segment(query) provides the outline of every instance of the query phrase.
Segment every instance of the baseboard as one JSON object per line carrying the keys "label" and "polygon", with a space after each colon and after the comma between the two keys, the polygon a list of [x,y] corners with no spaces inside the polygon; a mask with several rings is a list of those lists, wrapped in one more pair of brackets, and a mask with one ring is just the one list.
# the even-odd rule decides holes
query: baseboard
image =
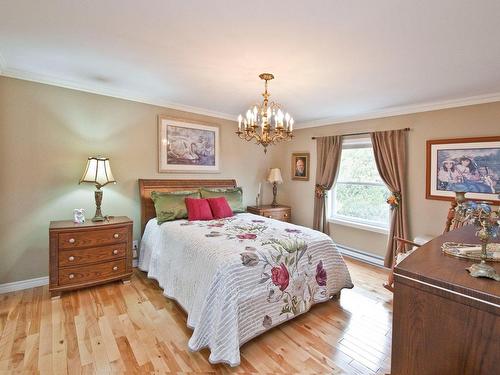
{"label": "baseboard", "polygon": [[48,284],[49,280],[48,276],[44,276],[46,277],[42,277],[25,280],[2,284],[0,284],[0,294],[17,291],[42,286]]}
{"label": "baseboard", "polygon": [[384,267],[384,258],[380,256],[372,254],[359,250],[337,244],[337,248],[338,248],[341,254],[345,255],[364,262],[380,267]]}
{"label": "baseboard", "polygon": [[[48,276],[43,277],[25,280],[2,284],[0,284],[0,294],[23,290],[37,287],[46,285],[50,282]],[[138,263],[138,259],[133,259],[133,268],[137,267]]]}

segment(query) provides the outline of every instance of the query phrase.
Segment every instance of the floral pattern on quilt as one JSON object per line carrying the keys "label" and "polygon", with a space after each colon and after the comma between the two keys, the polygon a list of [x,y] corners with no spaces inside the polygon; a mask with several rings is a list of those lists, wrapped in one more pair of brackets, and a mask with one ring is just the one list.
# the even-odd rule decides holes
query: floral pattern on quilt
{"label": "floral pattern on quilt", "polygon": [[[270,236],[264,232],[274,229],[266,225],[264,220],[255,219],[245,223],[236,223],[233,217],[219,220],[195,222],[197,226],[211,230],[205,237],[224,237],[228,240],[253,241],[259,245],[260,251],[256,247],[246,245],[240,255],[242,265],[248,267],[263,267],[259,284],[265,284],[268,290],[267,303],[280,303],[282,306],[280,315],[287,314],[296,315],[307,311],[313,303],[323,301],[328,298],[326,289],[327,273],[323,266],[323,260],[313,260],[313,256],[307,253],[308,247],[305,240],[306,236],[299,229],[287,228]],[[266,328],[273,325],[271,316],[265,315],[262,325]],[[302,258],[308,261],[301,263]],[[183,223],[180,225],[192,225]]]}

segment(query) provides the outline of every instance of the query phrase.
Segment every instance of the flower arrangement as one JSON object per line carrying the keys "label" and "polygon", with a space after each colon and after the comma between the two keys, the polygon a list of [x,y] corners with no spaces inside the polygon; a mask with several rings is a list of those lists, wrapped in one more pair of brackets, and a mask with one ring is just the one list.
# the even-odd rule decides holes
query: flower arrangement
{"label": "flower arrangement", "polygon": [[390,205],[391,210],[393,210],[399,207],[401,200],[401,194],[398,192],[393,192],[388,198],[386,202]]}

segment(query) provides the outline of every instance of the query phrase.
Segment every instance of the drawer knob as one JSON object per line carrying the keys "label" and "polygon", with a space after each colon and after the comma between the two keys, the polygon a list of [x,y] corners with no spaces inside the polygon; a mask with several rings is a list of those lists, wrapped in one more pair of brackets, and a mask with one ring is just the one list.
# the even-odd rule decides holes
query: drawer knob
{"label": "drawer knob", "polygon": [[71,238],[67,241],[72,244],[75,243],[75,239],[73,238]]}
{"label": "drawer knob", "polygon": [[272,218],[272,215],[269,215],[266,217],[271,218]]}
{"label": "drawer knob", "polygon": [[284,217],[288,217],[288,214],[284,214]]}
{"label": "drawer knob", "polygon": [[68,259],[70,261],[74,261],[75,260],[74,256],[69,256]]}
{"label": "drawer knob", "polygon": [[117,233],[116,233],[112,236],[116,239],[117,238],[119,238],[119,234]]}
{"label": "drawer knob", "polygon": [[118,266],[114,266],[113,269],[113,271],[117,271],[118,270]]}
{"label": "drawer knob", "polygon": [[73,279],[75,275],[72,273],[68,275],[69,279]]}
{"label": "drawer knob", "polygon": [[113,251],[114,256],[115,255],[118,254],[118,250],[116,249],[114,250]]}

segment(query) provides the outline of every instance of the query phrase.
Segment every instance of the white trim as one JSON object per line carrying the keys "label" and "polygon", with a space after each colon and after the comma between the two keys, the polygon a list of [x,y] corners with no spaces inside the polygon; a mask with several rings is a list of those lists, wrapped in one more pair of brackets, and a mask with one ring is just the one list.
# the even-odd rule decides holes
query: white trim
{"label": "white trim", "polygon": [[343,245],[337,244],[337,248],[338,248],[341,254],[345,255],[370,264],[380,267],[384,267],[384,258],[378,255],[373,254],[363,251],[351,248]]}
{"label": "white trim", "polygon": [[12,292],[27,289],[43,286],[49,284],[49,276],[34,278],[33,279],[23,280],[2,284],[0,284],[0,294]]}
{"label": "white trim", "polygon": [[405,106],[397,106],[386,109],[382,109],[351,116],[326,118],[307,122],[299,122],[294,125],[296,129],[310,128],[364,120],[375,119],[424,112],[467,106],[473,105],[490,103],[500,101],[500,92],[461,98],[452,99]]}
{"label": "white trim", "polygon": [[387,235],[389,232],[387,228],[371,225],[364,223],[356,221],[347,220],[341,219],[337,217],[330,217],[326,220],[330,223],[341,225],[358,229],[370,231],[382,234]]}
{"label": "white trim", "polygon": [[[0,75],[8,77],[42,83],[106,96],[174,109],[227,120],[236,121],[237,115],[221,112],[211,110],[152,98],[142,97],[112,89],[101,89],[97,90],[79,83],[37,73],[14,69],[7,69],[5,59],[0,57]],[[351,116],[339,117],[330,117],[312,121],[298,122],[294,124],[295,129],[299,129],[316,127],[350,122],[424,112],[473,105],[489,103],[500,101],[500,92],[487,94],[425,103],[405,106],[398,106],[385,109],[376,110]]]}
{"label": "white trim", "polygon": [[3,57],[1,53],[0,54],[0,76],[6,69],[6,61],[4,57]]}
{"label": "white trim", "polygon": [[447,292],[453,294],[469,299],[477,301],[494,306],[494,307],[499,308],[500,306],[494,303],[476,298],[468,295],[438,286],[410,277],[394,272],[394,275],[418,283],[425,285],[429,287]]}
{"label": "white trim", "polygon": [[107,88],[95,89],[80,83],[51,76],[14,69],[6,69],[0,69],[0,74],[7,77],[30,81],[71,89],[121,99],[147,104],[154,105],[171,109],[223,119],[230,120],[236,122],[237,115],[230,114],[192,106],[146,97],[139,96],[123,91]]}

